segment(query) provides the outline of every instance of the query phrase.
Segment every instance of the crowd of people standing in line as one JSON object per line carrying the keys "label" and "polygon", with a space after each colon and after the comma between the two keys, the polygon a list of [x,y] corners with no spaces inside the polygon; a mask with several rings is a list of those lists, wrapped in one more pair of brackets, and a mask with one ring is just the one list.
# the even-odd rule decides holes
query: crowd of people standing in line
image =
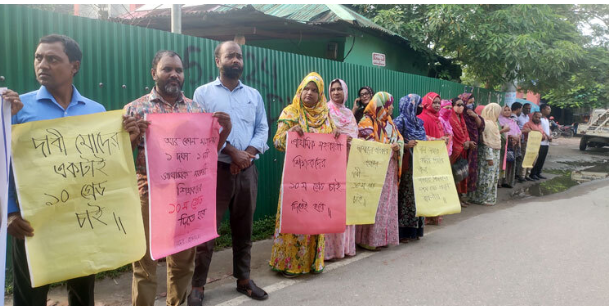
{"label": "crowd of people standing in line", "polygon": [[[269,266],[286,277],[294,277],[302,274],[322,272],[327,261],[356,255],[356,246],[373,251],[390,246],[417,240],[423,236],[425,224],[440,224],[442,216],[424,218],[417,216],[412,178],[412,151],[419,141],[441,140],[445,142],[453,172],[462,173],[456,177],[456,187],[462,207],[476,204],[492,206],[497,203],[497,188],[513,188],[517,179],[521,182],[546,179],[541,173],[551,137],[546,117],[550,114],[550,106],[541,104],[541,111],[531,113],[530,104],[523,105],[518,102],[503,107],[495,103],[475,106],[473,93],[464,93],[449,100],[444,100],[435,92],[428,93],[422,98],[417,94],[411,93],[401,98],[399,104],[399,116],[392,118],[394,97],[385,91],[375,93],[370,86],[364,86],[359,89],[352,109],[346,106],[349,93],[347,84],[341,79],[333,79],[328,86],[329,103],[325,95],[325,83],[319,74],[312,72],[302,80],[290,105],[283,110],[279,117],[278,126],[273,142],[277,150],[285,151],[287,131],[296,132],[301,136],[305,132],[313,133],[346,134],[349,143],[354,138],[383,143],[391,145],[393,153],[389,163],[374,223],[369,225],[347,225],[344,233],[337,234],[299,235],[280,233],[280,201],[278,205],[273,247]],[[522,159],[525,154],[526,143],[529,131],[539,131],[542,135],[540,151],[532,169],[522,167]]]}
{"label": "crowd of people standing in line", "polygon": [[[430,92],[422,98],[416,94],[409,94],[399,100],[399,116],[392,118],[394,97],[385,91],[375,93],[369,86],[361,87],[351,110],[345,106],[349,95],[347,83],[340,79],[333,79],[328,87],[329,102],[325,95],[325,83],[320,75],[313,72],[306,76],[297,89],[292,102],[280,114],[273,144],[280,152],[286,149],[286,132],[346,134],[349,142],[355,138],[392,145],[392,153],[373,225],[347,225],[344,233],[311,235],[280,234],[278,211],[270,267],[288,277],[322,272],[326,261],[356,255],[356,246],[375,251],[388,246],[416,240],[422,237],[425,223],[439,224],[441,217],[427,218],[417,217],[412,180],[412,150],[420,141],[443,140],[447,146],[450,163],[466,165],[461,169],[466,177],[457,183],[457,191],[462,199],[462,206],[473,204],[494,205],[497,200],[497,186],[512,187],[517,177],[519,181],[545,179],[541,173],[551,137],[546,117],[550,112],[550,107],[542,105],[542,112],[530,113],[529,105],[522,106],[518,103],[503,107],[493,103],[475,108],[473,95],[466,93],[450,100],[442,100],[439,94]],[[215,50],[215,62],[219,70],[219,77],[214,81],[196,88],[193,101],[183,94],[184,75],[182,59],[175,51],[160,50],[154,55],[150,72],[155,85],[151,92],[125,105],[123,127],[129,134],[132,148],[136,153],[137,177],[146,236],[147,251],[144,257],[133,264],[132,304],[152,306],[155,301],[157,284],[156,271],[157,263],[149,256],[148,218],[149,206],[146,161],[143,138],[150,123],[143,118],[146,113],[195,113],[212,112],[221,126],[218,163],[216,204],[217,226],[229,209],[233,254],[233,275],[237,280],[236,291],[258,300],[268,299],[268,294],[250,279],[251,238],[258,184],[258,171],[253,161],[267,150],[268,128],[263,100],[259,91],[240,82],[243,69],[242,49],[236,42],[228,41],[219,44]],[[53,34],[41,38],[34,55],[35,76],[41,87],[37,90],[21,95],[9,89],[1,95],[11,106],[13,124],[98,113],[106,110],[102,105],[81,95],[72,80],[81,67],[82,52],[77,42],[66,36]],[[210,266],[214,241],[210,241],[199,246],[168,256],[167,305],[203,305],[204,288]],[[21,215],[12,171],[9,178],[9,199],[8,232],[13,238],[12,263],[14,270],[14,305],[46,305],[49,285],[32,288],[23,238],[35,236],[34,229]],[[67,280],[69,305],[94,305],[95,274]],[[544,135],[538,158],[530,173],[521,167],[521,160],[525,152],[526,134],[531,131],[539,131]]]}

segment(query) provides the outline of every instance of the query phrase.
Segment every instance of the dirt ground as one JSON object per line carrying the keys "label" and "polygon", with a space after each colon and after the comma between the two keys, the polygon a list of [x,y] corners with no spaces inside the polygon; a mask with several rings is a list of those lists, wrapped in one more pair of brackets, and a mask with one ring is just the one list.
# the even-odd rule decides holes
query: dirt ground
{"label": "dirt ground", "polygon": [[[576,191],[579,187],[579,181],[568,179],[571,172],[571,178],[601,179],[608,176],[609,170],[609,148],[590,148],[583,152],[578,149],[580,138],[575,137],[570,139],[560,138],[552,142],[544,168],[544,174],[548,179],[544,181],[519,183],[512,189],[504,188],[498,189],[498,203],[517,201],[530,197],[539,196],[545,196],[551,193],[564,191],[569,188]],[[117,278],[97,281],[95,291],[97,301],[95,305],[101,306],[131,305],[131,285],[132,277],[131,273],[125,273]],[[212,290],[224,284],[235,282],[232,276],[232,269],[231,248],[216,253],[213,259],[207,291]],[[268,240],[254,243],[252,251],[252,276],[269,271],[267,263],[269,259],[272,242]],[[157,271],[158,287],[158,299],[155,305],[165,305],[166,277],[166,268],[165,263],[159,263]],[[48,305],[67,305],[66,292],[66,287],[59,287],[51,290],[48,295],[49,299]],[[452,223],[461,218],[461,214],[445,217],[443,222]],[[5,297],[5,305],[12,305],[12,297]]]}

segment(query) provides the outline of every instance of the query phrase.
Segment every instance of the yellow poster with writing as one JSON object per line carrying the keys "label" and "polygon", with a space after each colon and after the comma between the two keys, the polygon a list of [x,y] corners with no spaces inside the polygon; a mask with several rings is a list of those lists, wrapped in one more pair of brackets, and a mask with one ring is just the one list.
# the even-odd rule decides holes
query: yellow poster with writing
{"label": "yellow poster with writing", "polygon": [[366,141],[354,138],[352,138],[347,167],[346,182],[346,225],[363,224],[372,224],[374,223],[377,210],[389,163],[392,152],[391,145],[372,141]]}
{"label": "yellow poster with writing", "polygon": [[89,115],[77,116],[12,125],[12,150],[14,175],[22,217],[31,223],[35,235],[25,241],[28,263],[33,287],[114,269],[142,258],[146,250],[144,230],[131,147],[128,133],[122,129],[122,111],[113,111]]}
{"label": "yellow poster with writing", "polygon": [[446,146],[444,141],[418,141],[416,146],[413,149],[413,180],[416,208],[416,216],[432,217],[436,216],[460,213],[461,209],[460,202],[457,193]]}
{"label": "yellow poster with writing", "polygon": [[524,168],[533,168],[535,162],[539,152],[540,145],[542,140],[542,136],[541,132],[537,131],[530,131],[528,135],[526,146],[525,155],[523,159],[522,166]]}

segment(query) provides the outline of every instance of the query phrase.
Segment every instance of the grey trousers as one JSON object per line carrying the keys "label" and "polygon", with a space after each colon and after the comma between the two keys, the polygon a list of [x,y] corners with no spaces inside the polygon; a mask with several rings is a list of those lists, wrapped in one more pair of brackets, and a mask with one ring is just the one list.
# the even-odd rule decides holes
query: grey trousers
{"label": "grey trousers", "polygon": [[[250,278],[250,265],[251,257],[253,217],[256,206],[258,181],[258,170],[254,164],[235,175],[230,174],[230,164],[218,162],[216,202],[217,227],[218,229],[225,213],[229,208],[230,218],[230,226],[232,234],[233,262],[233,276],[239,279]],[[214,239],[198,246],[195,261],[195,270],[192,282],[192,287],[203,287],[206,283],[214,248]]]}

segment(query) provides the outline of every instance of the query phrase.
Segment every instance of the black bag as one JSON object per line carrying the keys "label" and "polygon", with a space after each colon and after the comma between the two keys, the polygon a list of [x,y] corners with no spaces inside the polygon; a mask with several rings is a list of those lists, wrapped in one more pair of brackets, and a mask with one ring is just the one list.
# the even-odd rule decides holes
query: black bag
{"label": "black bag", "polygon": [[451,165],[453,177],[455,181],[455,183],[458,183],[468,177],[469,173],[468,161],[465,159],[461,157],[459,157],[457,161],[453,164]]}

